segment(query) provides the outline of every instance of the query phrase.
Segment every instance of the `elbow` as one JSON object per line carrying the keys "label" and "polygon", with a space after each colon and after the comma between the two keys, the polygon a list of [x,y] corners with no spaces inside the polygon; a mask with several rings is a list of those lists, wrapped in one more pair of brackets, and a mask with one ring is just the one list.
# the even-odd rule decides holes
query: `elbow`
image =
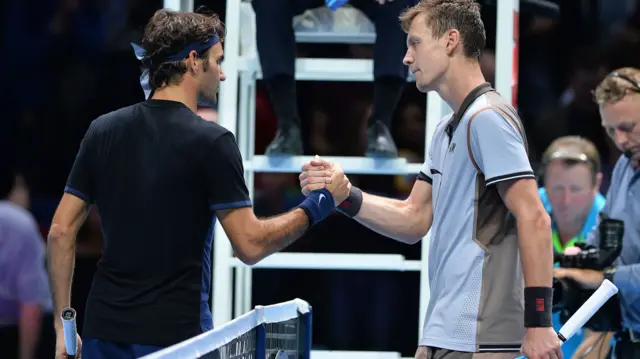
{"label": "elbow", "polygon": [[412,236],[404,238],[403,242],[410,245],[414,245],[419,242],[420,242],[420,240],[426,236],[426,232],[424,235]]}
{"label": "elbow", "polygon": [[416,244],[422,240],[427,235],[428,231],[428,227],[421,224],[417,230],[413,233],[408,236],[403,237],[403,242],[407,244],[412,245]]}
{"label": "elbow", "polygon": [[431,215],[427,209],[423,207],[418,208],[409,205],[405,216],[410,224],[408,228],[411,228],[410,232],[405,235],[402,241],[407,244],[413,245],[421,241],[427,234],[431,226],[432,219]]}
{"label": "elbow", "polygon": [[[407,244],[412,245],[416,244],[422,240],[427,234],[431,226],[425,221],[420,221],[422,222],[415,223],[413,227],[415,229],[409,235],[404,238],[403,242]],[[418,217],[421,218],[423,217]]]}
{"label": "elbow", "polygon": [[244,264],[250,266],[252,266],[256,264],[262,259],[258,256],[245,253],[241,252],[240,253],[236,252],[236,257]]}
{"label": "elbow", "polygon": [[551,233],[551,219],[549,214],[543,209],[539,210],[537,213],[535,221],[535,228],[539,231],[546,233]]}
{"label": "elbow", "polygon": [[414,244],[418,242],[422,239],[427,236],[429,230],[431,225],[430,222],[425,221],[425,222],[419,224],[419,230],[417,234],[413,237],[413,242],[409,244]]}
{"label": "elbow", "polygon": [[413,213],[410,213],[410,218],[411,218],[418,222],[414,222],[414,226],[417,230],[412,238],[413,242],[409,244],[414,244],[418,242],[425,237],[426,237],[432,225],[433,219],[433,213],[431,205],[424,205],[414,209]]}
{"label": "elbow", "polygon": [[245,240],[239,243],[243,244],[233,246],[234,253],[237,258],[245,265],[252,266],[256,264],[261,261],[264,257],[261,250],[256,246],[251,244],[255,242],[251,240]]}
{"label": "elbow", "polygon": [[533,230],[537,233],[551,233],[551,219],[549,214],[542,207],[538,209],[533,211],[528,211],[525,215],[518,219],[519,222],[526,222],[527,226],[529,230]]}
{"label": "elbow", "polygon": [[50,229],[49,233],[47,237],[47,241],[49,245],[53,245],[67,249],[72,249],[73,245],[70,234],[71,230],[68,226],[64,226],[56,223],[53,223]]}

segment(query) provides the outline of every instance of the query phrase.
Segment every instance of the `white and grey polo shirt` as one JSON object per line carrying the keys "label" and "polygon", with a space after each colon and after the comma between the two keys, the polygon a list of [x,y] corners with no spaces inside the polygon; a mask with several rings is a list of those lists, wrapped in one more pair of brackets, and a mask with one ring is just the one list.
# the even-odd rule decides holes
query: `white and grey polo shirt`
{"label": "white and grey polo shirt", "polygon": [[436,128],[427,159],[418,178],[430,182],[433,187],[433,216],[428,263],[431,295],[420,345],[468,352],[491,351],[519,351],[524,335],[524,281],[520,262],[515,219],[508,211],[495,185],[501,181],[535,177],[528,159],[525,132],[516,111],[486,82],[474,89],[464,101],[458,113],[444,117]]}

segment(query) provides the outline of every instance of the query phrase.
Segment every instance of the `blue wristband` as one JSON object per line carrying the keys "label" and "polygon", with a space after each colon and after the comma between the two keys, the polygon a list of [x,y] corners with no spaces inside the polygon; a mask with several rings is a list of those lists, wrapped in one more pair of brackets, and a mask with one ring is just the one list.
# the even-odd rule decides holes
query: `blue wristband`
{"label": "blue wristband", "polygon": [[335,11],[339,8],[343,6],[348,3],[348,0],[325,0],[326,6],[333,11]]}
{"label": "blue wristband", "polygon": [[310,225],[314,225],[331,214],[335,208],[335,201],[330,191],[325,188],[311,192],[308,196],[298,207],[304,210],[308,217],[309,217]]}

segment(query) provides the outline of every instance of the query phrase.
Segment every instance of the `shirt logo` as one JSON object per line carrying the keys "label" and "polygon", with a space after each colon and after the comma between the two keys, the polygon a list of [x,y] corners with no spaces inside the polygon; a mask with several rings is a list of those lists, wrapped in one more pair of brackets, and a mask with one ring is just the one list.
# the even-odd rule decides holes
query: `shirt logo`
{"label": "shirt logo", "polygon": [[320,205],[322,201],[325,197],[325,196],[324,194],[320,194],[319,199],[318,205],[319,204]]}

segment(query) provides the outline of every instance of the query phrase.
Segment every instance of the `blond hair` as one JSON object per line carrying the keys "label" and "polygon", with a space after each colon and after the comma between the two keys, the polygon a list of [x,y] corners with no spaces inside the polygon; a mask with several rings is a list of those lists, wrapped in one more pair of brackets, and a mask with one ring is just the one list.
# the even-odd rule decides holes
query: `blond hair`
{"label": "blond hair", "polygon": [[431,31],[434,38],[439,38],[451,29],[459,30],[465,56],[479,58],[481,51],[485,47],[486,37],[484,25],[481,18],[480,11],[480,5],[473,0],[421,0],[418,4],[403,11],[399,17],[401,26],[404,31],[408,32],[413,22],[417,16],[422,14],[426,15],[426,25]]}
{"label": "blond hair", "polygon": [[[595,100],[598,105],[603,105],[617,102],[621,100],[630,93],[640,93],[640,87],[637,86],[640,84],[640,69],[629,67],[621,68],[615,70],[604,79],[600,83],[593,92]],[[621,75],[629,78],[635,82],[635,84],[624,78],[618,75]]]}

